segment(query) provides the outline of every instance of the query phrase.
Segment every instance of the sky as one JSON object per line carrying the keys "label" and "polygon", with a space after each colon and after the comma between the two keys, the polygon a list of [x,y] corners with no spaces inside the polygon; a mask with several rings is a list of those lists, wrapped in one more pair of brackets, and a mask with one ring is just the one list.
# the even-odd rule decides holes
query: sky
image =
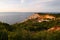
{"label": "sky", "polygon": [[0,0],[0,12],[60,12],[60,0]]}

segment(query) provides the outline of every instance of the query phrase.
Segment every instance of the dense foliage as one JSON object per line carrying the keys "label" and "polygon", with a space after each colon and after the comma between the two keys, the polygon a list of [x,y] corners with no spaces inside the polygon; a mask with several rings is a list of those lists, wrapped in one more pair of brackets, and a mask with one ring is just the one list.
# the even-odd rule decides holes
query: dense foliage
{"label": "dense foliage", "polygon": [[48,22],[44,21],[42,22],[38,22],[34,19],[30,19],[32,20],[28,20],[22,23],[17,23],[12,25],[8,25],[10,24],[0,22],[0,40],[60,40],[60,31],[52,31],[54,32],[50,31],[46,31],[49,29],[55,26],[60,26],[60,20],[56,19],[57,20],[52,20]]}

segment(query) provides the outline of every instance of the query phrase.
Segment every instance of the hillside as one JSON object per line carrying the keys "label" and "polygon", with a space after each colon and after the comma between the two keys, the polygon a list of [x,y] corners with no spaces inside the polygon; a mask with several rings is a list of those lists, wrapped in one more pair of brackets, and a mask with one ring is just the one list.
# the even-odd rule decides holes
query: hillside
{"label": "hillside", "polygon": [[59,17],[60,14],[51,14],[45,13],[47,14],[43,13],[45,14],[40,13],[37,13],[33,14],[33,15],[28,17],[28,19],[34,19],[38,22],[46,21],[55,20],[59,19],[60,21],[60,15]]}
{"label": "hillside", "polygon": [[[28,39],[30,39],[30,40],[56,40],[57,39],[57,40],[60,40],[60,38],[59,38],[60,36],[59,35],[60,34],[60,16],[58,14],[38,14],[38,13],[34,14],[32,16],[29,16],[26,21],[22,22],[22,23],[17,23],[13,25],[19,28],[19,30],[22,28],[24,31],[23,32],[24,35],[26,36],[25,34],[29,35],[27,38],[25,36],[26,40]],[[47,22],[46,20],[48,20]],[[56,38],[56,39],[53,39]],[[58,16],[57,15],[58,15]],[[26,33],[25,32],[26,32]],[[24,34],[25,33],[25,34]]]}
{"label": "hillside", "polygon": [[32,15],[27,18],[28,19],[23,22],[19,23],[17,23],[10,25],[9,24],[0,22],[0,40],[60,40],[60,18],[59,14],[44,14],[36,13]]}

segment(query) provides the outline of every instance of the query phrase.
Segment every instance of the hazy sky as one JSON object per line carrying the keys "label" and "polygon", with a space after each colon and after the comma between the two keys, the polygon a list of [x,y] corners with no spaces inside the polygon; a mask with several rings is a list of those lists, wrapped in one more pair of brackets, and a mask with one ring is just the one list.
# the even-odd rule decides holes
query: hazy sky
{"label": "hazy sky", "polygon": [[0,0],[0,12],[60,12],[60,0]]}

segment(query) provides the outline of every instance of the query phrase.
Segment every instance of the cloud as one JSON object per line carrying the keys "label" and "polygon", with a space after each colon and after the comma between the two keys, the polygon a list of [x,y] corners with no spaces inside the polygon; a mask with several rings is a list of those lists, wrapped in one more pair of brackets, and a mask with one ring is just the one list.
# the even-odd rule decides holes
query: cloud
{"label": "cloud", "polygon": [[51,12],[53,11],[58,12],[60,9],[60,0],[0,0],[0,11],[5,11],[9,12],[7,11],[11,12],[9,11],[14,12],[48,12],[46,11]]}
{"label": "cloud", "polygon": [[14,0],[16,1],[12,0],[0,0],[0,12],[7,12],[18,11],[19,10],[18,6],[19,8],[19,4],[18,1]]}
{"label": "cloud", "polygon": [[55,7],[60,6],[60,0],[55,0],[53,1],[48,3],[47,5],[50,6]]}
{"label": "cloud", "polygon": [[21,4],[25,3],[24,2],[24,0],[21,0]]}
{"label": "cloud", "polygon": [[[32,3],[27,4],[26,7],[27,7],[27,11],[40,12],[60,12],[59,9],[60,11],[60,1],[54,0],[38,0],[40,1],[35,0],[34,3],[32,0]],[[26,10],[25,9],[25,11],[26,11]]]}

